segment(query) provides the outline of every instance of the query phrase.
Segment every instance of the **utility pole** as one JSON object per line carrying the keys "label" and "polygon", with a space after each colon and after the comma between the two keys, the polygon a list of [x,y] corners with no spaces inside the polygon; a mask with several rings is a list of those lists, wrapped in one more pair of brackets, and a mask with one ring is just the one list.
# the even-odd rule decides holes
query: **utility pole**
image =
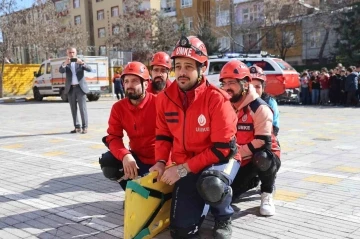
{"label": "utility pole", "polygon": [[229,5],[230,3],[229,9],[230,25],[230,32],[231,42],[230,46],[231,52],[234,52],[234,29],[233,31],[234,27],[233,28],[234,20],[234,2],[233,0],[229,0]]}

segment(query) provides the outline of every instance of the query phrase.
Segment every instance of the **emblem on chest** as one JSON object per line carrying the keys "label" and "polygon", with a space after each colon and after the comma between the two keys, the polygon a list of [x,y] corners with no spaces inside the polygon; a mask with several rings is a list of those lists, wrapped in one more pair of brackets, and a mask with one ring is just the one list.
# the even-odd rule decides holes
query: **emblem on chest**
{"label": "emblem on chest", "polygon": [[197,119],[197,122],[200,127],[196,127],[196,132],[206,132],[210,131],[210,127],[202,127],[205,126],[207,122],[206,117],[202,114],[201,113]]}

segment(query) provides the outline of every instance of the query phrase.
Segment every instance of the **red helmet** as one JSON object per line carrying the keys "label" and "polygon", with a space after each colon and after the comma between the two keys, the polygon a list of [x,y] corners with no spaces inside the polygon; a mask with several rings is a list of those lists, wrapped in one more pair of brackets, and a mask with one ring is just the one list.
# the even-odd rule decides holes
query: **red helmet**
{"label": "red helmet", "polygon": [[266,81],[266,76],[263,71],[263,69],[255,64],[249,68],[250,70],[251,75],[252,79],[256,79],[264,82]]}
{"label": "red helmet", "polygon": [[208,65],[208,60],[207,51],[205,45],[200,39],[195,36],[190,36],[188,37],[182,36],[180,40],[178,41],[174,50],[171,55],[171,59],[173,59],[177,57],[185,57],[193,59],[198,62],[202,64]]}
{"label": "red helmet", "polygon": [[132,62],[130,62],[127,64],[122,72],[121,78],[124,78],[125,75],[135,75],[139,77],[143,80],[145,81],[149,81],[150,79],[150,77],[149,72],[147,68],[143,63],[134,61]]}
{"label": "red helmet", "polygon": [[171,69],[171,61],[170,57],[167,53],[163,52],[158,52],[154,54],[151,60],[151,62],[150,66],[154,66],[156,65],[166,67],[167,69]]}
{"label": "red helmet", "polygon": [[250,71],[246,64],[245,64],[239,60],[234,59],[232,60],[231,60],[224,65],[220,73],[220,76],[219,81],[221,82],[223,79],[228,78],[232,78],[240,80],[246,78],[244,77],[249,77],[247,78],[250,83],[251,79],[251,76]]}

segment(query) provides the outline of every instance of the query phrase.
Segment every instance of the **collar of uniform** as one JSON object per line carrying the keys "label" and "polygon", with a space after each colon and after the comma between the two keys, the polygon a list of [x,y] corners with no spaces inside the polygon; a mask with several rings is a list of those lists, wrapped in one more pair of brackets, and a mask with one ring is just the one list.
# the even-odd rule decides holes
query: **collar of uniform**
{"label": "collar of uniform", "polygon": [[187,100],[187,106],[184,108],[188,108],[197,98],[199,94],[203,92],[206,86],[206,81],[203,77],[202,79],[194,88],[190,90],[185,92],[183,91],[178,87],[178,93],[180,96],[181,101],[184,102],[184,98],[186,94]]}
{"label": "collar of uniform", "polygon": [[135,105],[133,105],[130,100],[131,99],[127,99],[128,106],[130,110],[134,110],[139,109],[145,108],[144,107],[149,100],[150,96],[150,93],[145,92],[145,96],[140,103],[141,104]]}
{"label": "collar of uniform", "polygon": [[165,88],[169,87],[172,83],[168,78],[166,81],[166,84]]}
{"label": "collar of uniform", "polygon": [[[179,87],[177,81],[175,80],[170,86],[165,89],[165,94],[173,101],[180,106],[184,105],[182,103],[181,93],[183,96],[184,94]],[[205,90],[207,86],[207,82],[205,78],[203,76],[203,78],[199,84],[193,89],[191,91],[187,91],[187,93],[188,93],[192,92],[195,96],[194,95],[194,100],[197,98],[198,94]]]}

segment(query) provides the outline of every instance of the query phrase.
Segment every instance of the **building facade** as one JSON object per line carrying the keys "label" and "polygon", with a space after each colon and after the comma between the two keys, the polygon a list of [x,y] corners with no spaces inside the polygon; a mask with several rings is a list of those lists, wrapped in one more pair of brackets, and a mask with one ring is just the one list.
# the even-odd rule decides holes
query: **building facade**
{"label": "building facade", "polygon": [[[118,51],[116,45],[111,45],[107,44],[106,40],[113,35],[119,33],[120,27],[124,27],[124,23],[119,24],[119,17],[122,13],[126,11],[126,1],[118,0],[92,0],[92,12],[93,26],[92,35],[94,39],[94,43],[91,55],[108,55]],[[147,10],[151,9],[160,10],[161,6],[165,6],[166,9],[166,5],[158,0],[144,0],[141,4],[139,10]],[[171,2],[170,0],[165,2]],[[172,8],[167,9],[171,10]]]}
{"label": "building facade", "polygon": [[[92,5],[92,0],[53,0],[57,14],[62,17],[59,18],[59,23],[65,26],[78,25],[82,26],[83,29],[87,32],[89,36],[87,42],[88,49],[84,50],[86,51],[80,53],[86,55],[91,55],[90,46],[94,45],[94,40],[92,32],[93,32]],[[59,54],[65,55],[65,52]]]}
{"label": "building facade", "polygon": [[[302,22],[302,31],[303,47],[302,58],[304,64],[309,64],[326,63],[333,57],[333,53],[336,51],[335,47],[338,37],[333,25],[331,23],[335,20],[327,15],[319,14],[313,14],[304,18]],[[313,24],[317,22],[319,24]]]}
{"label": "building facade", "polygon": [[[337,36],[332,26],[319,26],[313,22],[329,22],[326,14],[319,18],[321,10],[332,4],[338,4],[338,0],[143,0],[139,10],[157,9],[165,16],[176,20],[178,27],[184,26],[188,31],[189,35],[198,33],[203,22],[208,22],[221,47],[220,51],[248,53],[259,53],[263,51],[284,57],[290,63],[295,65],[311,63],[316,63],[321,51],[325,60],[331,58]],[[58,23],[65,26],[80,25],[89,35],[86,43],[87,49],[79,54],[90,55],[98,55],[111,56],[117,45],[109,45],[108,38],[119,32],[120,28],[126,26],[126,21],[119,24],[119,16],[126,11],[126,3],[136,0],[53,0],[57,14],[61,16]],[[21,48],[19,52],[20,62],[26,62],[25,54],[21,54]],[[356,2],[360,0],[349,1],[343,0],[347,3]],[[327,38],[326,45],[322,42]],[[65,51],[58,54],[64,55]]]}
{"label": "building facade", "polygon": [[94,39],[94,44],[92,47],[92,55],[107,55],[110,48],[106,43],[106,39],[112,35],[118,33],[120,28],[117,21],[120,15],[123,10],[123,1],[99,0],[92,0],[92,10],[93,26],[92,35]]}
{"label": "building facade", "polygon": [[234,24],[234,38],[235,40],[234,49],[237,52],[252,53],[259,53],[261,49],[261,29],[264,24],[264,0],[243,1],[245,0],[234,0],[234,16],[233,20]]}

